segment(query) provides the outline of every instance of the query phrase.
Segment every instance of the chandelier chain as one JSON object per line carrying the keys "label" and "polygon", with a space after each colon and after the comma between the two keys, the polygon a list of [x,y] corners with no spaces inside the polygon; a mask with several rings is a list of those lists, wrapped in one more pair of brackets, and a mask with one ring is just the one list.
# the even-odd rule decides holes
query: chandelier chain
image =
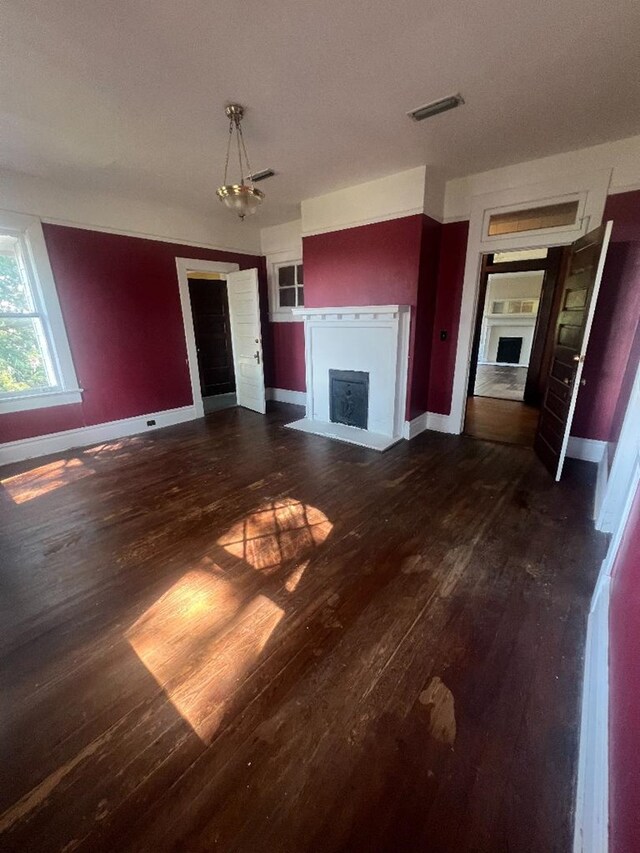
{"label": "chandelier chain", "polygon": [[225,164],[224,177],[224,185],[228,184],[227,183],[228,165],[229,161],[233,130],[233,120],[234,119],[230,118],[229,127],[229,133],[227,149]]}
{"label": "chandelier chain", "polygon": [[[238,130],[239,140],[242,147],[243,152],[246,165],[247,175],[249,185],[253,188],[252,172],[242,130],[240,123],[238,125]],[[244,183],[244,177],[241,170],[242,183]]]}

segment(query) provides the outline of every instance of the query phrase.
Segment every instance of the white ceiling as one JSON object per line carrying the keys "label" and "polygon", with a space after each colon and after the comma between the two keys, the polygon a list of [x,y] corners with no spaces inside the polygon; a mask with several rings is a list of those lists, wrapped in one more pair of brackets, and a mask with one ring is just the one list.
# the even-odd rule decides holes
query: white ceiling
{"label": "white ceiling", "polygon": [[[536,0],[447,0],[278,0],[18,0],[4,0],[0,28],[0,166],[48,178],[71,188],[103,190],[206,212],[219,210],[214,190],[221,181],[227,134],[224,104],[233,99],[248,106],[244,127],[253,169],[273,167],[279,175],[261,185],[267,194],[261,225],[296,217],[301,199],[421,164],[430,165],[453,177],[640,133],[640,4],[635,0]],[[405,116],[407,110],[459,90],[467,100],[464,107],[416,125]]]}

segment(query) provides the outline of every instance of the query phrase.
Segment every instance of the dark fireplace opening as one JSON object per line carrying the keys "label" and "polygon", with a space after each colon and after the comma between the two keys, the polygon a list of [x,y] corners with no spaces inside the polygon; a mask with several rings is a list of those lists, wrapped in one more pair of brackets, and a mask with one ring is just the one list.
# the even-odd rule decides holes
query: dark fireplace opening
{"label": "dark fireplace opening", "polygon": [[496,362],[502,363],[519,364],[523,341],[523,337],[505,337],[499,336]]}
{"label": "dark fireplace opening", "polygon": [[330,420],[335,423],[340,423],[360,428],[367,429],[368,417],[369,373],[360,371],[329,370],[330,396]]}

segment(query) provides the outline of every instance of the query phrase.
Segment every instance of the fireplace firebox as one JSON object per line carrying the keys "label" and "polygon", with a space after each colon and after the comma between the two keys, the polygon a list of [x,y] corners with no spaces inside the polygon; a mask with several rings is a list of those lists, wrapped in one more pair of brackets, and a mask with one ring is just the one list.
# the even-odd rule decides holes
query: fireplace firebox
{"label": "fireplace firebox", "polygon": [[369,373],[361,371],[350,371],[329,369],[330,395],[330,420],[335,423],[340,423],[367,430],[368,421]]}

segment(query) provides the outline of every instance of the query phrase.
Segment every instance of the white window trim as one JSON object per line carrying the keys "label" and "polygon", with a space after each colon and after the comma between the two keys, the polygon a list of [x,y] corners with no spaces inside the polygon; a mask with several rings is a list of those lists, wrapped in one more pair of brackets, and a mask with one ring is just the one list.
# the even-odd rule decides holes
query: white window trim
{"label": "white window trim", "polygon": [[303,265],[303,260],[299,250],[286,250],[268,255],[267,262],[269,305],[269,318],[271,322],[304,322],[302,317],[294,315],[292,307],[303,307],[301,306],[280,307],[277,270],[280,266],[289,265]]}
{"label": "white window trim", "polygon": [[0,230],[21,238],[26,254],[25,260],[32,287],[37,288],[37,294],[43,308],[50,335],[51,356],[60,384],[54,388],[42,391],[26,392],[0,399],[0,414],[77,403],[82,403],[82,390],[79,386],[69,344],[40,220],[35,217],[0,210]]}

